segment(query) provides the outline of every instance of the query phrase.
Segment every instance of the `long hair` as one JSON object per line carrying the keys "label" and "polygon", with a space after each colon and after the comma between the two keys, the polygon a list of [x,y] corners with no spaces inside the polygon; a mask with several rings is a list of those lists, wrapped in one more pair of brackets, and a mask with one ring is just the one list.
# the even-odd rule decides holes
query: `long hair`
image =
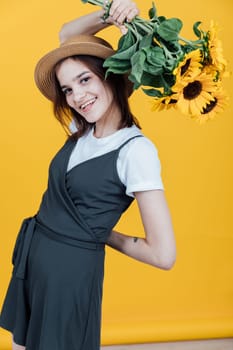
{"label": "long hair", "polygon": [[[105,76],[106,70],[103,66],[104,60],[100,58],[92,56],[86,55],[79,55],[75,56],[71,56],[72,59],[81,61],[83,63],[96,75],[103,81],[106,81],[114,97],[115,102],[119,108],[121,115],[121,120],[119,125],[119,129],[132,126],[134,124],[140,128],[139,122],[131,112],[128,100],[128,90],[125,77],[122,75],[114,74],[110,74],[105,80]],[[76,139],[80,137],[93,127],[93,123],[87,122],[77,111],[72,108],[67,104],[65,95],[62,91],[60,87],[59,82],[55,76],[55,85],[56,95],[53,107],[55,117],[56,117],[63,127],[68,135],[70,135],[69,125],[72,119],[73,119],[78,130],[77,132],[72,135],[72,138]],[[62,60],[57,64],[59,65],[65,60]],[[53,69],[55,70],[57,66]]]}

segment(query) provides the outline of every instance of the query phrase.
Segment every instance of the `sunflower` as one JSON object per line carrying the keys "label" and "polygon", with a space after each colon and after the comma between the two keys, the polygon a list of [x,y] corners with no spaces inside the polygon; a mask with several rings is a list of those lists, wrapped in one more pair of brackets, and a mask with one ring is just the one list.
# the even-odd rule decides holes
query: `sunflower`
{"label": "sunflower", "polygon": [[218,83],[213,80],[213,76],[205,73],[201,73],[200,75],[185,83],[181,83],[179,82],[174,85],[172,91],[175,93],[172,98],[177,100],[176,107],[183,113],[192,117],[199,115],[203,111],[207,104],[214,100],[212,93],[214,93],[218,87]]}
{"label": "sunflower", "polygon": [[223,111],[227,104],[227,96],[223,90],[221,89],[217,89],[213,94],[212,92],[213,100],[208,103],[200,114],[195,117],[198,122],[202,124],[203,123],[210,119],[213,119],[216,115],[217,114]]}
{"label": "sunflower", "polygon": [[217,36],[218,32],[218,27],[212,20],[210,24],[210,29],[207,34],[208,36],[208,48],[211,60],[211,63],[222,73],[224,72],[227,64],[227,62],[223,56],[223,52],[222,45],[221,41],[219,40]]}
{"label": "sunflower", "polygon": [[201,51],[198,49],[190,52],[185,55],[182,61],[180,61],[178,65],[173,71],[173,75],[176,76],[176,81],[181,81],[187,79],[189,79],[199,74],[201,70],[202,66],[201,62],[202,60],[202,56]]}
{"label": "sunflower", "polygon": [[203,68],[202,72],[208,75],[211,75],[214,81],[216,81],[220,80],[221,76],[220,78],[220,74],[219,72],[213,64],[207,64],[203,66]]}
{"label": "sunflower", "polygon": [[158,111],[167,110],[174,106],[174,104],[178,101],[172,98],[174,97],[171,95],[168,96],[164,96],[159,98],[155,98],[153,101],[153,105],[151,110],[154,111]]}

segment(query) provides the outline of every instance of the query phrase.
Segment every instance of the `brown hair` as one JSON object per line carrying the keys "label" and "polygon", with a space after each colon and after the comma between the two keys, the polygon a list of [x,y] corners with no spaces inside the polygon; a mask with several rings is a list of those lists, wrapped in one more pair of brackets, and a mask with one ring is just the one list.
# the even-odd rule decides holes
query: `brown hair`
{"label": "brown hair", "polygon": [[[73,119],[78,129],[78,131],[71,136],[76,139],[80,137],[94,125],[89,123],[76,111],[67,104],[65,96],[61,89],[57,78],[55,78],[55,87],[56,93],[53,110],[54,110],[54,114],[65,130],[68,135],[70,135],[69,125],[72,119]],[[131,112],[128,100],[128,93],[126,81],[124,75],[111,74],[105,79],[112,92],[116,103],[119,107],[121,114],[122,118],[119,126],[119,129],[132,126],[134,124],[140,128],[139,122],[137,120]],[[96,75],[103,81],[105,78],[106,69],[103,66],[104,60],[100,58],[92,56],[86,55],[78,55],[76,56],[71,56],[71,58],[75,60],[79,60],[83,63]],[[65,60],[61,60],[57,65],[61,64]],[[57,66],[53,69],[55,70]]]}

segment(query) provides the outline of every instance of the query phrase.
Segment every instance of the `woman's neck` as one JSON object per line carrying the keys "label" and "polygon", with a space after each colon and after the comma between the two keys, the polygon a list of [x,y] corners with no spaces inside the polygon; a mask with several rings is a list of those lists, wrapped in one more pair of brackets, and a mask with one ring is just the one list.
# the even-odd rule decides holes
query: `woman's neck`
{"label": "woman's neck", "polygon": [[104,116],[97,122],[96,122],[93,135],[97,138],[100,138],[108,136],[114,133],[118,130],[120,129],[121,118],[120,109],[115,106],[111,106],[111,107],[105,116]]}

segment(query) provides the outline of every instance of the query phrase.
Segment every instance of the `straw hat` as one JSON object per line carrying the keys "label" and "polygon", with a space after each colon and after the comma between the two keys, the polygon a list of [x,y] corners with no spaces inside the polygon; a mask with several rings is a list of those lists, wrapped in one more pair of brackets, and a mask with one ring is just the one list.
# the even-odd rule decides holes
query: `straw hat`
{"label": "straw hat", "polygon": [[[54,68],[57,63],[63,59],[76,55],[89,55],[105,59],[115,53],[113,49],[110,44],[101,38],[91,35],[78,35],[70,38],[63,43],[59,47],[48,53],[40,59],[36,66],[34,75],[36,84],[39,89],[45,97],[54,102],[55,96],[55,75]],[[130,96],[132,92],[132,83],[128,79],[127,75],[125,75],[125,79],[127,79],[128,91],[128,95]]]}

